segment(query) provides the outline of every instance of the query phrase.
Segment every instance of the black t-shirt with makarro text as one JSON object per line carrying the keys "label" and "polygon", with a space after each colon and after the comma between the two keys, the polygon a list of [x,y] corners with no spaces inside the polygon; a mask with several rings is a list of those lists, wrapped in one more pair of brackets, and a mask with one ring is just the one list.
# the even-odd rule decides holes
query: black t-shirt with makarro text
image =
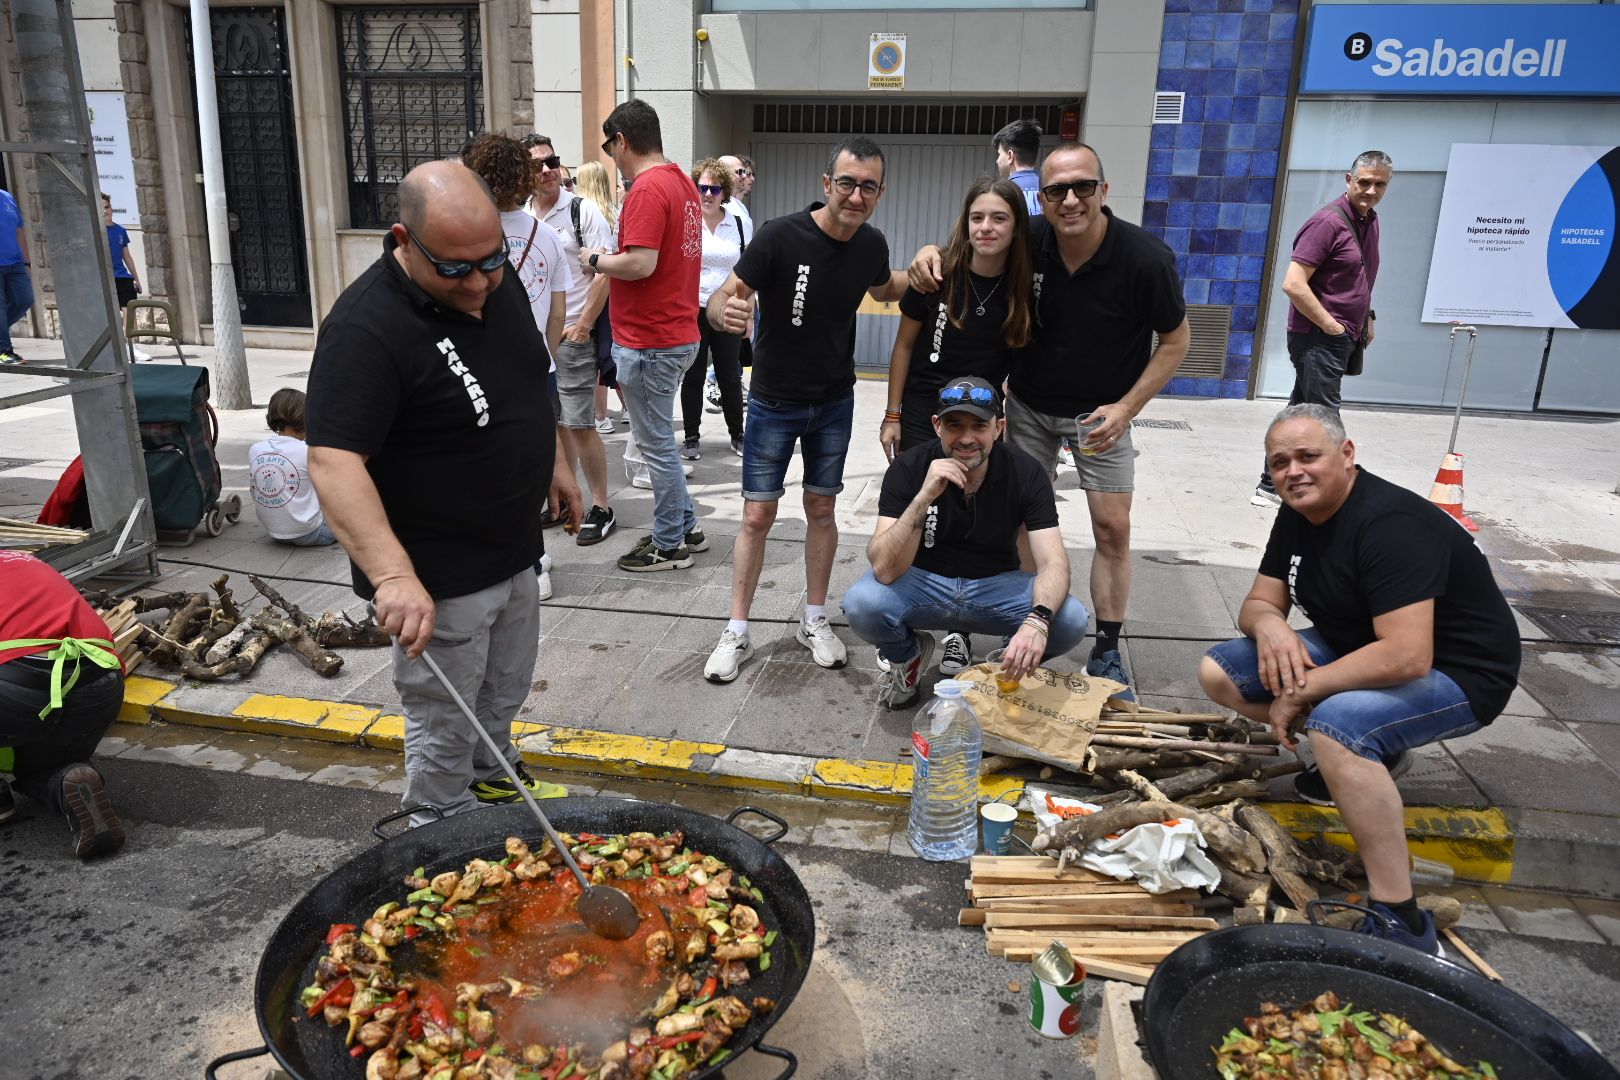
{"label": "black t-shirt with makarro text", "polygon": [[1376,641],[1373,618],[1425,600],[1434,600],[1433,668],[1450,677],[1465,694],[1479,723],[1489,723],[1504,710],[1517,681],[1521,653],[1518,626],[1483,554],[1466,531],[1429,501],[1360,468],[1347,500],[1329,520],[1317,526],[1286,505],[1279,510],[1258,572],[1286,584],[1292,603],[1300,608],[1329,646],[1341,657]]}
{"label": "black t-shirt with makarro text", "polygon": [[[1021,526],[1032,532],[1059,526],[1053,484],[1033,457],[1002,441],[993,445],[984,480],[970,499],[954,484],[948,484],[944,493],[929,507],[913,564],[918,569],[946,577],[983,579],[1020,568],[1016,539]],[[941,441],[937,439],[900,454],[888,467],[881,485],[879,516],[899,519],[921,490],[931,462],[947,455]]]}
{"label": "black t-shirt with makarro text", "polygon": [[[553,471],[555,422],[547,392],[547,350],[517,275],[504,272],[500,285],[487,297],[481,319],[442,307],[411,281],[394,256],[395,241],[388,236],[383,256],[341,294],[321,326],[307,386],[307,444],[363,454],[393,531],[409,555],[418,578],[435,600],[465,595],[504,581],[533,564],[543,553],[540,514]],[[369,600],[376,591],[357,566],[350,566],[356,593]]]}
{"label": "black t-shirt with makarro text", "polygon": [[883,233],[864,223],[848,241],[840,241],[826,234],[810,215],[823,204],[815,203],[803,211],[775,218],[761,226],[734,269],[738,279],[759,293],[759,333],[754,345],[750,395],[769,401],[796,404],[817,404],[841,399],[853,388],[856,315],[866,291],[890,281],[889,252]]}
{"label": "black t-shirt with makarro text", "polygon": [[[921,323],[912,351],[903,392],[902,424],[910,438],[904,444],[907,449],[933,435],[930,418],[937,409],[937,392],[953,379],[965,376],[980,377],[999,389],[1010,368],[1014,351],[1006,345],[1003,325],[1009,311],[1006,276],[988,277],[970,273],[971,287],[964,303],[958,300],[961,326],[953,325],[945,309],[946,288],[925,295],[908,288],[899,303],[902,315]],[[976,313],[982,299],[983,315]]]}

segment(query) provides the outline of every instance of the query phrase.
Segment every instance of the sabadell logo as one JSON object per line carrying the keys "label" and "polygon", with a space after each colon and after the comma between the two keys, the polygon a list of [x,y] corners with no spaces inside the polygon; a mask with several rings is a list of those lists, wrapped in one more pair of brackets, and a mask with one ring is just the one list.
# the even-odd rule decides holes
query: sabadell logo
{"label": "sabadell logo", "polygon": [[1491,49],[1478,47],[1456,48],[1448,46],[1444,38],[1436,38],[1429,44],[1408,46],[1398,38],[1387,38],[1376,41],[1368,34],[1360,32],[1349,35],[1344,44],[1344,55],[1353,62],[1377,58],[1370,70],[1375,76],[1388,77],[1393,75],[1467,78],[1482,77],[1556,78],[1560,77],[1568,39],[1547,39],[1537,47],[1522,46],[1511,37]]}

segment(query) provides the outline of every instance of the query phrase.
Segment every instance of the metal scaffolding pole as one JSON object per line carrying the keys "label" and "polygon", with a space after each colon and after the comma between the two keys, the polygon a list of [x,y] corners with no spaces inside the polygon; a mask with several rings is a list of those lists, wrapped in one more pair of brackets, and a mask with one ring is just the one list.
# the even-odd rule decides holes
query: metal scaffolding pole
{"label": "metal scaffolding pole", "polygon": [[214,397],[221,409],[250,409],[252,402],[230,246],[229,216],[222,164],[210,18],[207,0],[190,0],[193,63],[212,279],[212,312],[215,361],[212,373]]}
{"label": "metal scaffolding pole", "polygon": [[70,578],[105,571],[144,557],[148,574],[155,574],[155,531],[149,505],[148,486],[111,275],[93,147],[69,0],[12,0],[12,27],[20,62],[23,105],[29,126],[30,142],[4,144],[0,149],[33,154],[43,230],[47,240],[67,365],[62,368],[35,365],[15,370],[27,375],[57,377],[67,381],[0,399],[0,409],[71,394],[93,528],[92,537],[72,547],[47,551],[43,556]]}

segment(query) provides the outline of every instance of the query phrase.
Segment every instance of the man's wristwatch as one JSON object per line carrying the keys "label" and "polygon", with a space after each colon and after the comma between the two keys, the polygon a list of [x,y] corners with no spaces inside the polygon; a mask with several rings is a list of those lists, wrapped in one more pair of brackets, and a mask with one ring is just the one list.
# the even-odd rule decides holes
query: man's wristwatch
{"label": "man's wristwatch", "polygon": [[1037,604],[1032,606],[1031,614],[1038,616],[1050,622],[1053,620],[1054,616],[1052,611],[1048,606]]}
{"label": "man's wristwatch", "polygon": [[598,263],[601,253],[597,252],[590,255],[588,260],[590,267],[594,270],[598,270]]}

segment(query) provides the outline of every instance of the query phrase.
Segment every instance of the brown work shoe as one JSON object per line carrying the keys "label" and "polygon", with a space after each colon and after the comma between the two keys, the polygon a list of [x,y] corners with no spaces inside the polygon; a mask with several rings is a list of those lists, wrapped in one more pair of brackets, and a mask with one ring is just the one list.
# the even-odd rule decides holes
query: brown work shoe
{"label": "brown work shoe", "polygon": [[101,776],[90,764],[78,763],[63,769],[53,781],[60,784],[60,807],[70,827],[75,855],[81,859],[115,852],[123,846],[125,839],[124,827],[112,805]]}

